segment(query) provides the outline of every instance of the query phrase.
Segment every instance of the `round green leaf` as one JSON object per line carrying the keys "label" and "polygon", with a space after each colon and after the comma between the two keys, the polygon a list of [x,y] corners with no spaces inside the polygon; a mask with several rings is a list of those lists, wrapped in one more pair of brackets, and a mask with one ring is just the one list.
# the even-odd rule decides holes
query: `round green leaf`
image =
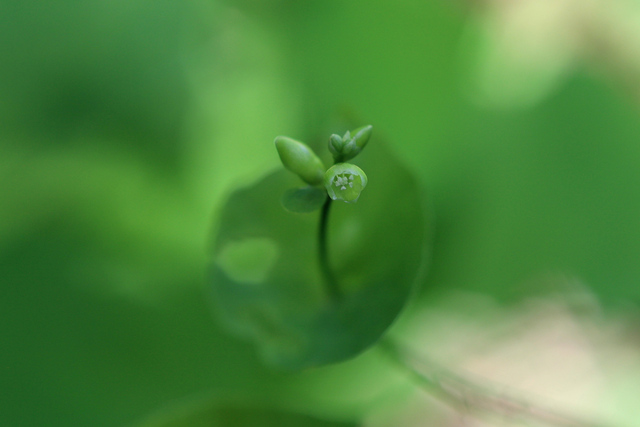
{"label": "round green leaf", "polygon": [[[332,301],[328,296],[318,262],[317,242],[319,213],[300,215],[288,212],[282,207],[278,194],[295,185],[296,177],[283,170],[269,175],[254,185],[234,192],[223,209],[213,249],[211,280],[216,314],[230,331],[254,342],[266,363],[289,369],[297,369],[342,361],[355,356],[376,342],[396,318],[411,295],[418,274],[425,259],[429,227],[425,207],[425,196],[412,174],[404,168],[382,144],[377,143],[358,157],[358,165],[367,171],[369,178],[367,189],[355,204],[332,202],[328,228],[329,260],[342,294],[341,300]],[[242,280],[242,274],[230,270],[226,258],[231,246],[235,257],[242,259],[237,248],[247,247],[246,259],[266,257],[252,260],[261,266],[260,275],[250,274],[251,280]],[[261,242],[262,250],[258,250],[247,242]]]}
{"label": "round green leaf", "polygon": [[327,197],[327,194],[325,190],[318,187],[309,186],[309,187],[289,189],[283,195],[282,200],[282,204],[288,211],[296,213],[307,213],[312,212],[320,208],[324,203]]}

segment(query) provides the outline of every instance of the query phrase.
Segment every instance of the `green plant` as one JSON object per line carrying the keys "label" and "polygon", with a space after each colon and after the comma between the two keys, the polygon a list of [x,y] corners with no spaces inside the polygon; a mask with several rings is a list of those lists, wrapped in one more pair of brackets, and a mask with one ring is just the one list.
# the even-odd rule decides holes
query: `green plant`
{"label": "green plant", "polygon": [[[549,425],[587,426],[591,424],[493,392],[490,387],[474,384],[423,357],[417,357],[385,334],[412,294],[413,285],[426,259],[430,226],[423,193],[411,175],[381,143],[376,143],[376,150],[362,151],[372,135],[372,126],[365,126],[340,136],[333,134],[329,139],[328,150],[334,163],[329,169],[311,146],[284,136],[275,138],[275,146],[286,171],[276,171],[257,183],[232,194],[222,213],[214,248],[213,288],[218,316],[231,332],[255,342],[265,362],[281,369],[296,370],[347,360],[377,343],[389,360],[426,391],[460,411],[486,412],[507,417],[530,419]],[[363,167],[372,172],[371,185]],[[345,161],[356,159],[360,166]],[[421,369],[415,367],[416,358],[420,361]],[[300,188],[300,180],[307,184]]]}
{"label": "green plant", "polygon": [[307,213],[322,207],[318,230],[318,260],[327,294],[334,302],[339,301],[342,293],[338,282],[329,263],[327,240],[327,225],[332,201],[339,200],[349,203],[355,203],[366,186],[368,179],[364,171],[354,164],[344,163],[359,154],[370,139],[373,126],[369,125],[355,130],[352,135],[348,130],[343,137],[334,134],[330,137],[328,147],[334,158],[334,165],[325,171],[322,162],[309,146],[303,143],[281,135],[275,139],[275,145],[284,166],[296,174],[304,181],[315,186],[285,191],[282,201],[285,208],[292,212]]}
{"label": "green plant", "polygon": [[[255,184],[233,193],[222,211],[213,250],[212,284],[217,314],[229,331],[254,342],[266,363],[289,370],[329,364],[352,358],[377,342],[396,318],[412,294],[416,278],[425,262],[428,247],[429,223],[422,192],[415,179],[381,142],[376,142],[375,150],[363,150],[371,138],[372,126],[365,126],[353,131],[330,136],[328,149],[281,136],[275,139],[275,146],[285,168],[274,172]],[[363,170],[375,171],[371,183]]]}

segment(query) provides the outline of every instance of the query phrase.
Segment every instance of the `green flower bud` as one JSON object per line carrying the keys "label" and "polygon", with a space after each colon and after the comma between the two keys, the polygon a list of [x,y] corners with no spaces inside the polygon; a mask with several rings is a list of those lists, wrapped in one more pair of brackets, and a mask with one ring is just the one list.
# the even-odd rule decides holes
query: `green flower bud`
{"label": "green flower bud", "polygon": [[357,147],[361,150],[365,147],[369,140],[371,136],[372,132],[372,125],[369,125],[358,128],[351,133],[354,135],[353,138]]}
{"label": "green flower bud", "polygon": [[338,135],[332,135],[329,145],[329,149],[332,153],[336,162],[343,162],[352,159],[361,152],[369,140],[372,132],[372,125],[369,125],[358,128],[352,132],[347,131],[341,139]]}
{"label": "green flower bud", "polygon": [[342,200],[349,203],[353,203],[357,201],[362,191],[366,186],[368,181],[366,174],[357,166],[347,163],[339,163],[327,170],[324,176],[324,184],[329,196],[334,200]]}
{"label": "green flower bud", "polygon": [[339,156],[340,156],[344,145],[343,140],[339,135],[333,134],[332,134],[329,140],[329,144],[328,146],[329,150],[332,154],[334,157]]}
{"label": "green flower bud", "polygon": [[322,185],[323,179],[325,168],[322,162],[313,151],[310,147],[303,143],[284,136],[277,136],[274,142],[281,160],[285,168],[298,175],[304,181],[312,185]]}

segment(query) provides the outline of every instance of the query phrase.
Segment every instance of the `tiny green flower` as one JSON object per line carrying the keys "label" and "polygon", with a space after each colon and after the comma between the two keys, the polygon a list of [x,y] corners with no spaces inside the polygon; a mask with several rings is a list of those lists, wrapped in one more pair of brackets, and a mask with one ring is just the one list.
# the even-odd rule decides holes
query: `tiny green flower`
{"label": "tiny green flower", "polygon": [[274,142],[283,165],[290,171],[295,173],[304,181],[312,185],[322,185],[325,168],[322,162],[309,146],[303,143],[284,136],[277,136]]}
{"label": "tiny green flower", "polygon": [[349,203],[353,203],[357,201],[362,191],[366,186],[368,181],[366,174],[358,166],[347,163],[339,163],[328,169],[324,176],[324,184],[329,196],[334,200],[342,200]]}

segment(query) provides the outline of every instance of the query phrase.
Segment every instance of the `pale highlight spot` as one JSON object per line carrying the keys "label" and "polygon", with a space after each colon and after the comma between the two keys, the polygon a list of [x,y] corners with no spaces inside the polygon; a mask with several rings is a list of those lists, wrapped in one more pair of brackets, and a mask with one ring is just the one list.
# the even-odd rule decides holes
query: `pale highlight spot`
{"label": "pale highlight spot", "polygon": [[215,260],[216,264],[233,280],[238,282],[250,284],[260,284],[265,281],[271,269],[277,260],[279,252],[277,244],[273,239],[267,238],[251,238],[238,241],[233,241],[226,244],[218,254]]}

